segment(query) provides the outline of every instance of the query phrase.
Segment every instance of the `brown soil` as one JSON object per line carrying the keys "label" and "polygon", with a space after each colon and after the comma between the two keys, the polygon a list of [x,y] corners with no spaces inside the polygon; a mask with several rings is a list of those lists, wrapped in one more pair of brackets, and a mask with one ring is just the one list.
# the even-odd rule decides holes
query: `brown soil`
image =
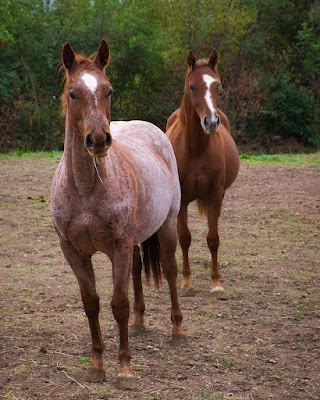
{"label": "brown soil", "polygon": [[[94,261],[102,306],[101,323],[107,350],[104,356],[107,378],[106,383],[94,384],[85,382],[81,376],[90,352],[89,331],[75,278],[62,256],[49,211],[48,202],[51,180],[58,160],[44,158],[9,158],[0,159],[0,199],[1,205],[0,228],[0,302],[1,306],[0,337],[0,397],[7,399],[74,399],[78,400],[115,399],[171,400],[230,399],[266,399],[311,400],[320,398],[319,285],[319,208],[320,193],[318,168],[242,164],[239,178],[226,195],[220,222],[220,255],[223,284],[229,296],[227,301],[216,301],[210,297],[209,271],[206,267],[208,252],[206,246],[206,222],[200,219],[192,206],[190,221],[193,238],[191,256],[195,297],[180,297],[188,339],[186,343],[174,346],[171,341],[170,308],[166,283],[158,293],[151,287],[145,287],[147,309],[146,314],[147,333],[131,339],[132,361],[137,380],[137,389],[130,391],[117,390],[114,385],[117,368],[118,334],[110,305],[112,289],[110,264],[102,254],[95,256]],[[181,270],[181,253],[179,249],[177,256]]]}

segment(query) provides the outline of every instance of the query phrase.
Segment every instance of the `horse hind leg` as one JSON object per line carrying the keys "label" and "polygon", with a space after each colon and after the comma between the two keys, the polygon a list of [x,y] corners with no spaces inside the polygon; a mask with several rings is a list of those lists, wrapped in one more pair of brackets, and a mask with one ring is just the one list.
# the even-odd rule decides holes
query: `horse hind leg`
{"label": "horse hind leg", "polygon": [[177,236],[176,223],[175,219],[166,222],[157,232],[160,243],[160,252],[161,250],[160,258],[163,272],[168,283],[171,301],[171,319],[173,326],[172,334],[173,338],[185,338],[185,333],[182,327],[182,314],[179,303],[177,288],[177,275],[178,273],[175,255],[177,244]]}
{"label": "horse hind leg", "polygon": [[132,323],[130,327],[130,335],[137,335],[141,334],[145,331],[144,322],[145,303],[144,302],[142,283],[141,279],[142,267],[142,262],[139,247],[134,245],[133,260],[133,266],[132,275],[133,279],[134,299],[134,318]]}
{"label": "horse hind leg", "polygon": [[189,260],[189,250],[191,243],[191,235],[187,223],[188,221],[187,206],[181,205],[181,207],[177,219],[179,241],[182,251],[183,258],[182,275],[182,286],[181,284],[182,291],[181,296],[194,296],[194,291],[192,286],[191,277],[191,272]]}
{"label": "horse hind leg", "polygon": [[218,260],[219,239],[218,228],[218,221],[220,214],[223,196],[223,195],[219,198],[212,204],[207,209],[208,222],[209,230],[207,237],[207,242],[211,255],[211,277],[212,287],[210,292],[216,299],[221,300],[226,300],[227,296],[225,291],[220,281],[220,275],[219,270],[220,266]]}

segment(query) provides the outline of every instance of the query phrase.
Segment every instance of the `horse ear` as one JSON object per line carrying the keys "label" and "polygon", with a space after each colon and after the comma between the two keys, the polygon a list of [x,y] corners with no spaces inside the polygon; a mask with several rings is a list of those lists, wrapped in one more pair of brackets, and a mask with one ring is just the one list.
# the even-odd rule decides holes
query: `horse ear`
{"label": "horse ear", "polygon": [[66,69],[69,70],[72,68],[75,62],[75,54],[70,44],[71,43],[66,43],[63,47],[62,53],[62,57],[63,63]]}
{"label": "horse ear", "polygon": [[217,66],[219,62],[219,54],[217,50],[215,49],[213,49],[210,55],[209,61],[209,65],[213,68],[212,69],[216,70]]}
{"label": "horse ear", "polygon": [[108,43],[103,39],[100,44],[96,55],[94,60],[97,65],[101,68],[104,69],[108,64],[110,55],[110,51]]}
{"label": "horse ear", "polygon": [[188,66],[189,66],[191,70],[192,70],[195,65],[196,61],[195,55],[194,54],[192,50],[188,53],[187,60]]}

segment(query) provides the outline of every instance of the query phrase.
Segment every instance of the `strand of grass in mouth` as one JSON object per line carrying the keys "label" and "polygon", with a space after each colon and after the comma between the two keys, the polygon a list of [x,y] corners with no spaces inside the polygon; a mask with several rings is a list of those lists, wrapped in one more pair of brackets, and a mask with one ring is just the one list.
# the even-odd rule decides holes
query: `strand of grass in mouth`
{"label": "strand of grass in mouth", "polygon": [[102,184],[103,184],[103,182],[100,175],[98,170],[96,162],[97,163],[99,164],[99,161],[94,157],[93,156],[93,161],[95,169],[96,169],[97,175]]}

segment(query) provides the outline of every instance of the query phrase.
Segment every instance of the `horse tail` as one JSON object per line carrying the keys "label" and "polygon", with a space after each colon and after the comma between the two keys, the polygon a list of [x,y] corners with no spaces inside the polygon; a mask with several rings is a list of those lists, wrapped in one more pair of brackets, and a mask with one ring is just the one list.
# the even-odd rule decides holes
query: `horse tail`
{"label": "horse tail", "polygon": [[206,217],[207,215],[207,211],[206,206],[204,202],[198,199],[197,200],[197,205],[199,213],[200,216],[202,217]]}
{"label": "horse tail", "polygon": [[162,273],[160,261],[160,243],[156,232],[152,236],[142,243],[142,247],[143,263],[145,268],[145,272],[148,284],[149,284],[150,280],[151,271],[152,271],[154,283],[156,288],[159,289],[161,285],[162,281]]}

